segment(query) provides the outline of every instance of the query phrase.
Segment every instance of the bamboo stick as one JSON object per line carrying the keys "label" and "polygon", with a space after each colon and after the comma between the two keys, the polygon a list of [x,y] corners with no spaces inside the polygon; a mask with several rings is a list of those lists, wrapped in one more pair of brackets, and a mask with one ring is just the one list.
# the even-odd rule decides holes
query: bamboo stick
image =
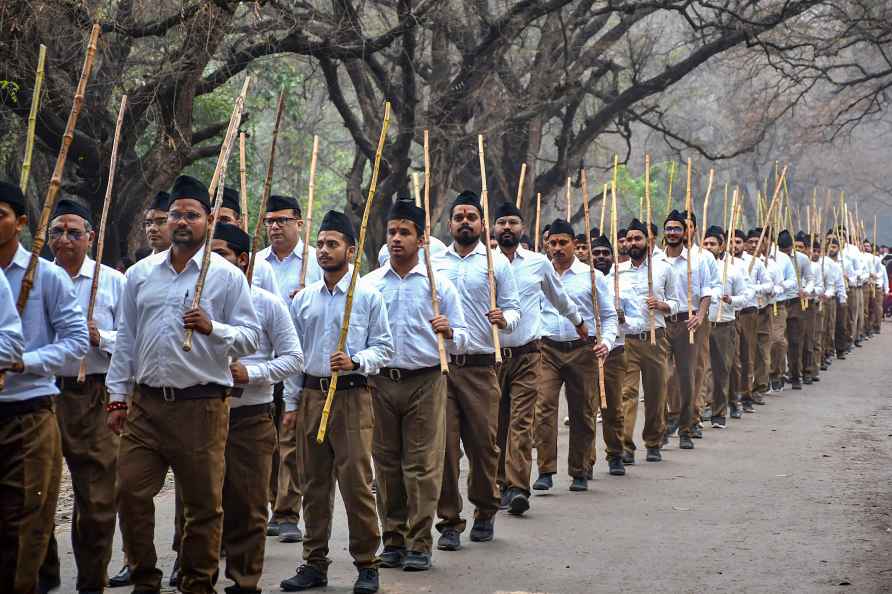
{"label": "bamboo stick", "polygon": [[[496,285],[494,275],[494,266],[492,252],[489,241],[490,231],[488,204],[488,191],[485,164],[484,145],[483,136],[478,134],[478,152],[481,174],[482,185],[481,200],[483,211],[483,232],[487,261],[487,272],[489,291],[489,304],[491,310],[497,308],[496,295]],[[495,324],[491,324],[492,340],[495,352],[495,364],[502,364],[499,330]],[[568,190],[569,188],[569,177],[568,179]]]}
{"label": "bamboo stick", "polygon": [[522,164],[519,180],[518,183],[518,187],[516,197],[516,208],[521,209],[523,201],[523,194],[524,184],[526,173],[527,165],[524,161]]}
{"label": "bamboo stick", "polygon": [[242,131],[239,136],[240,176],[240,198],[241,220],[241,228],[247,232],[248,226],[248,208],[247,185],[246,158],[246,150],[245,148],[246,134]]}
{"label": "bamboo stick", "polygon": [[[691,216],[693,206],[692,189],[692,163],[691,158],[688,158],[687,169],[687,176],[685,200],[687,248],[688,253],[686,258],[687,270],[687,292],[688,314],[689,320],[693,315],[693,286],[692,279],[693,275],[691,258],[692,258],[691,252],[693,245],[693,222]],[[694,330],[689,330],[689,343],[693,345],[695,341],[694,334]]]}
{"label": "bamboo stick", "polygon": [[[650,168],[651,164],[650,155],[646,153],[645,160],[645,193],[647,236],[647,248],[648,286],[648,295],[649,299],[654,297],[652,255],[651,245],[653,240],[651,224],[652,224],[652,215],[650,179]],[[656,331],[655,312],[648,306],[649,316],[650,340],[652,345],[656,344]]]}
{"label": "bamboo stick", "polygon": [[[596,271],[592,262],[590,262],[589,266],[591,289],[590,294],[595,315],[596,333],[596,343],[600,345],[601,329],[600,303],[599,303],[597,286]],[[586,228],[585,236],[588,253],[592,254],[592,246],[591,233],[588,231],[590,223],[589,199],[586,174],[584,168],[581,170],[581,178],[583,197],[583,210],[584,224]],[[604,372],[604,360],[598,357],[599,400],[600,408],[605,410],[607,405]],[[617,264],[615,261],[614,266],[614,276],[618,277]]]}
{"label": "bamboo stick", "polygon": [[[728,204],[728,199],[729,183],[725,182],[724,186],[723,197],[722,220],[724,221],[728,220],[727,210]],[[705,232],[705,222],[704,224],[704,234]],[[757,203],[757,208],[759,206]]]}
{"label": "bamboo stick", "polygon": [[[429,197],[430,187],[430,163],[429,140],[429,132],[426,128],[423,133],[424,151],[424,197],[425,227],[423,239],[424,243],[424,259],[430,286],[431,300],[434,316],[440,316],[439,301],[435,274],[432,264],[430,250],[430,201]],[[449,370],[444,337],[441,333],[437,333],[437,345],[441,374],[447,374]],[[525,170],[525,164],[523,165],[521,181]]]}
{"label": "bamboo stick", "polygon": [[719,299],[717,311],[716,322],[720,322],[724,303],[724,295],[727,285],[727,280],[730,262],[733,258],[731,247],[733,235],[733,219],[737,210],[738,202],[738,189],[735,188],[732,198],[731,207],[731,220],[728,220],[728,224],[725,235],[725,253],[723,265],[721,292],[718,298]]}
{"label": "bamboo stick", "polygon": [[318,157],[319,141],[318,135],[314,135],[310,169],[307,205],[307,210],[304,219],[304,233],[300,275],[299,280],[299,289],[303,289],[306,284],[306,276],[309,264],[309,252],[310,236],[312,229],[312,224],[314,200],[316,183],[315,181]]}
{"label": "bamboo stick", "polygon": [[566,208],[566,218],[569,223],[571,216],[571,178],[567,176],[566,181],[566,188],[565,192]]}
{"label": "bamboo stick", "polygon": [[667,214],[671,212],[672,206],[672,197],[674,177],[676,172],[676,162],[673,160],[671,164],[668,178],[667,191],[667,201],[666,210]]}
{"label": "bamboo stick", "polygon": [[261,199],[258,208],[258,216],[256,221],[252,238],[252,247],[248,267],[246,274],[248,285],[252,284],[253,273],[256,255],[260,248],[261,236],[261,231],[269,197],[271,192],[271,185],[275,159],[276,147],[279,129],[284,108],[285,92],[283,88],[279,95],[272,134],[270,151]]}
{"label": "bamboo stick", "polygon": [[[798,293],[800,301],[800,305],[803,310],[807,309],[808,305],[808,300],[802,296],[802,284],[800,267],[799,267],[797,254],[795,248],[792,251],[792,261],[797,282]],[[785,199],[787,207],[788,226],[791,233],[795,233],[792,229],[792,218],[789,195],[786,179],[784,178],[783,183]]]}
{"label": "bamboo stick", "polygon": [[[202,262],[191,305],[192,310],[199,307],[211,259],[211,245],[222,202],[226,170],[240,122],[245,100],[250,82],[250,75],[245,80],[240,94],[236,99],[226,135],[223,142],[209,193],[212,197],[216,195],[212,211],[213,217],[207,228]],[[192,348],[193,329],[186,329],[182,347],[184,351],[190,352]]]}
{"label": "bamboo stick", "polygon": [[[708,211],[710,196],[712,191],[714,179],[714,169],[711,168],[709,174],[707,190],[704,201],[703,212],[701,223],[702,231],[701,230],[700,243],[702,244],[708,224]],[[723,222],[728,219],[722,218]]]}
{"label": "bamboo stick", "polygon": [[20,184],[20,188],[23,194],[26,194],[29,181],[36,128],[36,121],[39,110],[42,86],[44,78],[46,51],[46,46],[41,44],[39,48],[38,63],[37,67],[30,111],[29,113],[24,158],[21,171]]}
{"label": "bamboo stick", "polygon": [[421,199],[421,194],[419,176],[417,172],[413,172],[411,176],[412,178],[414,198],[416,207],[421,208],[422,204]]}
{"label": "bamboo stick", "polygon": [[[615,154],[614,157],[612,177],[611,184],[612,208],[615,212],[616,206],[616,197],[618,181],[618,155]],[[613,215],[610,220],[613,222],[615,217]],[[615,228],[611,233],[615,232],[617,230]]]}
{"label": "bamboo stick", "polygon": [[617,270],[619,263],[618,240],[618,220],[615,179],[612,186],[611,199],[611,237],[613,253],[614,267],[614,306],[617,311],[620,311],[619,277]]}
{"label": "bamboo stick", "polygon": [[540,248],[540,229],[541,207],[541,193],[537,192],[536,199],[536,207],[535,228],[534,247],[534,251],[538,253]]}
{"label": "bamboo stick", "polygon": [[[383,121],[376,150],[373,168],[356,247],[350,284],[346,297],[343,317],[336,350],[340,353],[345,348],[349,326],[355,288],[360,274],[362,255],[366,236],[368,221],[373,200],[376,193],[382,155],[390,122],[391,105],[388,100],[385,104]],[[323,444],[334,396],[336,391],[339,372],[333,371],[331,377],[316,438],[317,444]],[[314,145],[317,143],[314,137]]]}
{"label": "bamboo stick", "polygon": [[[107,217],[111,201],[113,184],[115,176],[120,135],[127,102],[127,95],[122,95],[113,141],[109,170],[109,174],[99,226],[93,276],[88,304],[87,319],[88,325],[93,319],[101,271],[101,263],[103,255]],[[80,363],[77,381],[83,384],[86,374],[86,361],[84,357]]]}
{"label": "bamboo stick", "polygon": [[605,215],[608,196],[608,182],[603,185],[602,203],[599,224],[599,234],[607,235],[604,231],[604,221]]}

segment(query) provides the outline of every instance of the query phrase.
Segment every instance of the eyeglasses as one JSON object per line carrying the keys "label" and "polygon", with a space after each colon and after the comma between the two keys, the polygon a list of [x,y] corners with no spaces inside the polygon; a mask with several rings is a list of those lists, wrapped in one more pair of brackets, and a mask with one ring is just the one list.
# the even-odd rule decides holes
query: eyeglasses
{"label": "eyeglasses", "polygon": [[295,217],[287,217],[283,216],[281,217],[273,217],[265,218],[263,222],[266,227],[271,227],[274,225],[278,225],[280,228],[300,220]]}
{"label": "eyeglasses", "polygon": [[70,241],[79,241],[88,234],[83,231],[67,229],[54,228],[49,231],[49,238],[55,241],[66,235]]}
{"label": "eyeglasses", "polygon": [[682,227],[670,227],[666,226],[668,227],[664,227],[664,232],[667,233],[684,233],[685,229]]}
{"label": "eyeglasses", "polygon": [[194,223],[200,220],[203,216],[202,214],[194,211],[188,211],[184,213],[177,211],[168,211],[168,220],[174,222],[179,221],[184,219],[190,223]]}
{"label": "eyeglasses", "polygon": [[164,226],[168,220],[165,216],[152,219],[145,219],[143,222],[143,227],[148,228],[153,226],[160,227]]}

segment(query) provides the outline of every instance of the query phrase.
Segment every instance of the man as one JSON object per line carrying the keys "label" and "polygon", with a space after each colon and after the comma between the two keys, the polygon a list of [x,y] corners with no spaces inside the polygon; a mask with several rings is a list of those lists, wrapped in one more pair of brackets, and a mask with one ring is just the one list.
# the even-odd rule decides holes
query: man
{"label": "man", "polygon": [[[767,305],[767,298],[773,294],[774,285],[761,258],[752,255],[759,237],[755,229],[744,235],[743,230],[735,230],[732,249],[735,257],[742,261],[742,266],[752,290],[739,312],[736,326],[737,332],[738,356],[734,366],[734,383],[740,396],[742,410],[753,410],[753,404],[765,405],[764,393],[768,391],[767,350],[761,347],[760,340],[768,342],[771,310]],[[733,418],[741,418],[741,408],[731,408],[729,415]],[[755,234],[755,240],[751,249],[747,245]]]}
{"label": "man", "polygon": [[[295,197],[270,195],[263,221],[271,244],[258,252],[254,262],[265,260],[272,266],[279,288],[279,296],[289,305],[300,288],[300,276],[303,263],[303,221],[300,207]],[[269,522],[268,535],[278,537],[279,541],[287,543],[298,542],[303,538],[298,525],[300,518],[301,502],[298,440],[291,427],[285,427],[281,422],[283,410],[282,390],[280,386],[274,393],[276,404],[276,423],[279,430],[278,441],[278,459],[274,458],[275,489],[271,495],[272,516]],[[305,286],[323,278],[312,245],[308,251]]]}
{"label": "man", "polygon": [[495,210],[495,232],[501,252],[510,262],[518,290],[522,315],[517,327],[513,332],[501,336],[503,362],[498,371],[501,394],[499,409],[498,442],[501,453],[499,464],[499,479],[502,486],[502,501],[500,506],[514,515],[522,515],[529,507],[534,415],[538,393],[539,372],[541,359],[540,344],[543,331],[542,322],[542,304],[546,300],[578,329],[581,338],[585,337],[583,320],[575,303],[568,297],[556,272],[546,257],[531,252],[519,246],[524,227],[522,213],[513,203],[503,202]]}
{"label": "man", "polygon": [[[66,359],[56,378],[60,394],[56,402],[56,414],[61,436],[62,453],[70,471],[75,500],[72,519],[71,542],[77,570],[76,586],[79,591],[90,592],[102,591],[107,581],[106,568],[111,556],[116,520],[115,491],[118,438],[107,426],[105,407],[108,401],[105,380],[111,355],[114,350],[118,324],[116,309],[126,284],[124,274],[102,264],[92,320],[88,321],[91,347],[85,359]],[[74,286],[82,312],[88,312],[96,262],[86,256],[95,239],[90,212],[87,208],[71,200],[63,199],[57,203],[49,228],[49,245],[55,258],[54,263],[66,271]],[[40,575],[59,580],[60,569],[55,537],[50,540],[47,557]],[[84,382],[77,381],[82,360],[86,363]]]}
{"label": "man", "polygon": [[806,375],[812,377],[814,381],[818,381],[819,371],[827,368],[824,362],[824,348],[823,344],[824,338],[825,320],[828,308],[827,303],[829,298],[833,296],[833,285],[828,286],[828,280],[826,266],[822,265],[822,246],[819,238],[812,241],[810,250],[812,271],[816,281],[816,289],[810,308],[814,309],[813,337],[811,342],[812,352],[809,368],[805,369]]}
{"label": "man", "polygon": [[[431,257],[435,257],[446,250],[446,245],[439,239],[433,236],[428,237],[431,250]],[[384,266],[390,257],[390,254],[386,243],[379,249],[378,258],[378,266]],[[424,261],[424,248],[422,247],[418,256],[420,261]]]}
{"label": "man", "polygon": [[442,484],[445,449],[447,379],[440,369],[437,335],[442,335],[447,352],[463,351],[467,338],[463,311],[457,290],[445,276],[436,273],[435,281],[440,311],[435,317],[431,299],[431,286],[426,265],[421,260],[426,214],[410,200],[396,200],[387,217],[387,243],[389,257],[382,266],[363,278],[383,294],[395,350],[388,366],[372,379],[376,392],[373,402],[375,424],[373,447],[379,513],[383,527],[383,549],[380,567],[401,568],[407,571],[424,571],[431,568],[432,529]]}
{"label": "man", "polygon": [[885,288],[888,283],[888,275],[880,257],[876,252],[876,246],[868,241],[864,241],[865,261],[870,271],[870,282],[867,296],[870,300],[869,306],[866,307],[867,313],[865,324],[868,334],[879,334],[881,329],[883,298],[886,292]]}
{"label": "man", "polygon": [[[660,451],[664,432],[668,374],[667,361],[666,317],[677,314],[679,305],[675,280],[666,262],[651,258],[653,294],[649,292],[647,249],[649,249],[647,228],[635,219],[629,226],[626,237],[629,260],[618,267],[624,319],[621,328],[625,338],[626,370],[622,384],[623,426],[623,463],[635,464],[635,451],[634,432],[639,400],[639,382],[643,385],[645,418],[642,436],[645,445],[647,461],[658,462],[662,460]],[[610,251],[610,246],[605,237],[593,251],[607,255]],[[655,339],[652,344],[650,333],[652,315]]]}
{"label": "man", "polygon": [[590,264],[590,255],[588,251],[588,243],[585,234],[577,234],[575,238],[575,257],[581,262],[585,264]]}
{"label": "man", "polygon": [[[253,354],[230,363],[234,384],[241,390],[240,396],[230,400],[229,428],[225,451],[225,476],[223,486],[223,509],[224,515],[222,541],[226,554],[226,576],[235,583],[225,591],[230,594],[258,592],[264,558],[268,500],[267,493],[257,486],[268,484],[276,441],[276,431],[272,415],[273,385],[301,372],[303,353],[287,307],[277,295],[257,286],[251,286],[251,296],[261,329],[258,350]],[[251,245],[249,236],[237,226],[218,222],[215,228],[212,251],[243,272],[247,270]]]}
{"label": "man", "polygon": [[[773,279],[775,287],[775,299],[772,305],[772,310],[770,336],[770,384],[772,392],[781,392],[784,388],[785,383],[784,376],[786,369],[786,360],[788,348],[787,327],[788,310],[787,306],[788,296],[796,296],[798,287],[795,270],[791,258],[778,247],[777,243],[770,252],[767,268]],[[792,238],[790,242],[792,247]]]}
{"label": "man", "polygon": [[[68,360],[84,358],[89,348],[89,336],[85,319],[70,279],[63,269],[40,258],[35,272],[34,283],[21,318],[21,329],[24,340],[24,352],[14,322],[9,318],[16,310],[5,305],[0,312],[8,342],[0,366],[5,372],[5,387],[0,393],[0,450],[3,454],[0,466],[0,579],[3,589],[14,594],[32,594],[38,590],[38,575],[53,529],[62,465],[59,427],[54,414],[53,397],[60,393],[53,379]],[[13,303],[18,300],[23,279],[32,254],[19,243],[19,236],[28,224],[25,198],[17,186],[0,181],[0,265],[12,290]],[[42,592],[59,585],[58,580],[39,584]]]}
{"label": "man", "polygon": [[[698,247],[689,251],[686,241],[687,235],[694,236],[693,232],[688,233],[688,215],[684,213],[673,209],[664,222],[665,251],[656,260],[669,265],[677,291],[678,312],[670,316],[667,326],[669,351],[674,361],[670,376],[668,401],[670,427],[663,439],[664,444],[673,427],[678,427],[680,449],[694,449],[692,438],[698,421],[694,403],[697,385],[695,381],[699,355],[708,336],[704,323],[713,294],[715,290],[714,257],[704,254]],[[688,291],[688,260],[691,266],[690,305]],[[692,332],[694,336],[693,345],[689,339]],[[693,214],[690,220],[693,225]]]}
{"label": "man", "polygon": [[845,240],[841,253],[843,261],[843,267],[847,280],[847,313],[846,328],[848,340],[847,348],[861,347],[861,336],[863,321],[863,294],[862,287],[869,274],[865,269],[860,249],[854,244],[850,243],[851,237],[843,228],[839,235]]}
{"label": "man", "polygon": [[804,312],[803,321],[802,368],[802,382],[806,385],[810,385],[815,382],[819,382],[817,362],[814,358],[814,350],[816,339],[816,330],[818,319],[818,297],[824,293],[823,279],[819,270],[814,267],[811,238],[801,231],[796,234],[794,241],[794,248],[797,254],[805,255],[806,259],[805,267],[800,272],[803,277],[811,276],[812,280],[811,284],[807,289],[807,307]]}
{"label": "man", "polygon": [[791,259],[795,277],[795,284],[786,290],[782,296],[787,314],[786,321],[786,339],[788,347],[786,358],[792,390],[802,390],[802,374],[805,324],[807,300],[814,286],[814,281],[808,257],[803,254],[794,252],[794,241],[789,231],[783,229],[778,236],[777,242],[780,252]]}
{"label": "man", "polygon": [[[222,496],[229,417],[228,397],[233,384],[229,362],[257,351],[260,328],[244,275],[218,255],[212,253],[199,307],[191,307],[202,262],[205,237],[213,220],[207,188],[192,177],[180,176],[173,186],[168,214],[172,242],[171,249],[142,260],[131,268],[119,309],[120,320],[116,345],[106,381],[110,395],[108,425],[121,436],[118,462],[118,505],[122,518],[122,532],[135,591],[158,591],[161,580],[154,544],[154,497],[160,491],[169,468],[173,469],[183,502],[185,525],[180,551],[178,586],[181,592],[211,593],[219,560],[222,526]],[[192,331],[192,349],[187,352],[182,348],[187,329]]]}
{"label": "man", "polygon": [[844,257],[840,247],[839,235],[831,230],[828,234],[828,254],[829,258],[828,262],[832,261],[836,265],[836,269],[839,273],[839,278],[836,284],[841,283],[845,296],[841,298],[837,290],[836,309],[836,322],[833,332],[833,341],[835,353],[838,359],[845,359],[847,353],[851,347],[849,336],[849,327],[848,300],[849,296],[848,279],[853,272],[850,267],[849,261]]}
{"label": "man", "polygon": [[714,429],[726,429],[726,417],[729,407],[732,412],[738,408],[736,400],[736,387],[732,379],[732,363],[735,359],[737,339],[736,314],[753,297],[754,292],[749,283],[743,261],[729,254],[726,246],[724,230],[717,226],[711,226],[704,232],[703,247],[711,252],[716,258],[721,268],[720,298],[709,306],[709,319],[712,327],[709,336],[712,379],[711,407],[712,413],[710,421]]}
{"label": "man", "polygon": [[[223,190],[223,198],[217,223],[236,225],[248,234],[249,229],[243,228],[240,196],[238,191],[226,185]],[[252,276],[252,287],[259,287],[277,296],[281,294],[276,277],[272,267],[266,259],[256,256]],[[249,245],[249,255],[251,250]],[[290,303],[289,299],[286,304]]]}
{"label": "man", "polygon": [[8,369],[21,360],[24,347],[24,339],[22,333],[21,322],[18,316],[14,299],[5,274],[0,276],[0,369],[4,370]]}
{"label": "man", "polygon": [[627,239],[626,241],[627,229],[625,228],[620,228],[617,232],[617,250],[619,259],[619,263],[623,263],[629,260],[627,249]]}
{"label": "man", "polygon": [[153,199],[149,206],[144,213],[143,226],[147,241],[154,254],[166,250],[170,247],[171,241],[167,217],[167,212],[170,200],[170,195],[164,191],[159,191]]}
{"label": "man", "polygon": [[[290,428],[296,426],[306,534],[303,540],[303,563],[292,577],[282,581],[280,587],[288,593],[327,586],[328,555],[334,508],[334,490],[337,483],[341,493],[347,517],[350,553],[358,570],[353,592],[361,594],[377,593],[379,582],[376,553],[381,540],[372,489],[372,449],[374,418],[367,377],[375,374],[389,362],[394,350],[383,296],[368,282],[359,282],[353,289],[349,329],[344,350],[338,350],[338,341],[351,282],[350,265],[356,254],[356,238],[352,223],[342,212],[329,211],[322,220],[316,242],[316,257],[324,278],[310,284],[296,295],[290,306],[291,317],[306,354],[304,375],[288,378],[286,389],[286,414],[282,424]],[[333,372],[339,374],[324,442],[319,445],[316,440]]]}
{"label": "man", "polygon": [[453,354],[447,383],[446,438],[444,473],[438,508],[438,550],[454,551],[461,548],[460,536],[467,524],[461,516],[462,498],[459,488],[460,462],[462,446],[468,457],[469,470],[467,491],[469,501],[475,506],[474,521],[470,535],[472,542],[490,542],[494,536],[494,518],[500,504],[497,483],[499,450],[496,442],[500,393],[492,338],[493,326],[510,334],[518,325],[520,314],[518,292],[510,264],[498,251],[492,254],[496,308],[490,309],[487,254],[483,241],[483,210],[476,193],[465,191],[452,202],[448,227],[454,241],[432,266],[448,278],[460,293],[468,334],[466,349]]}
{"label": "man", "polygon": [[538,400],[536,408],[536,442],[539,477],[533,487],[536,491],[553,488],[553,476],[557,470],[557,431],[560,388],[565,388],[570,427],[568,462],[568,473],[572,479],[570,491],[586,491],[595,438],[595,410],[593,398],[599,398],[597,359],[606,360],[617,337],[618,323],[611,290],[602,272],[594,271],[601,325],[599,337],[592,298],[592,270],[575,259],[574,230],[566,220],[556,219],[551,226],[549,245],[553,265],[568,295],[574,300],[585,322],[585,335],[547,303],[543,310],[544,330]]}
{"label": "man", "polygon": [[835,237],[829,236],[825,239],[827,254],[820,257],[815,266],[821,270],[825,290],[823,301],[823,325],[821,329],[820,352],[817,353],[820,370],[827,370],[836,352],[835,342],[836,338],[837,319],[841,304],[845,307],[846,293],[843,278],[842,269],[833,256],[838,255],[839,244]]}

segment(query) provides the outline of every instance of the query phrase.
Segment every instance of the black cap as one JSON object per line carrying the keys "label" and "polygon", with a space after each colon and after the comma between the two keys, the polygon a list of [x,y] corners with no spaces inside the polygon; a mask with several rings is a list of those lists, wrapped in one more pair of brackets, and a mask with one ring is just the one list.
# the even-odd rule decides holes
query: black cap
{"label": "black cap", "polygon": [[674,210],[669,213],[665,219],[664,224],[672,221],[676,222],[680,222],[686,230],[686,218],[684,213],[674,209]]}
{"label": "black cap", "polygon": [[6,182],[0,181],[0,202],[4,202],[10,205],[17,217],[24,215],[26,212],[26,207],[25,198],[18,185],[14,185]]}
{"label": "black cap", "polygon": [[211,209],[211,203],[207,187],[202,183],[193,177],[185,175],[181,175],[176,180],[171,191],[169,206],[179,199],[192,199],[201,203],[208,213]]}
{"label": "black cap", "polygon": [[483,212],[479,197],[475,192],[467,190],[459,194],[454,200],[450,208],[450,214],[454,211],[455,207],[462,205],[467,205],[475,207],[479,212],[481,217],[483,216]]}
{"label": "black cap", "polygon": [[88,208],[76,201],[68,199],[61,199],[57,203],[52,216],[53,219],[60,216],[70,214],[79,216],[92,226],[92,220],[90,212]]}
{"label": "black cap", "polygon": [[633,218],[633,220],[629,223],[627,231],[638,231],[645,235],[645,237],[648,235],[647,226],[637,218]]}
{"label": "black cap", "polygon": [[170,194],[165,191],[159,191],[148,206],[146,210],[157,210],[166,212],[169,208],[170,200]]}
{"label": "black cap", "polygon": [[573,238],[575,238],[574,230],[569,222],[561,218],[557,218],[550,224],[550,236],[561,234],[566,234]]}
{"label": "black cap", "polygon": [[333,210],[329,210],[324,216],[319,228],[319,232],[326,231],[336,231],[342,233],[347,239],[352,246],[356,241],[356,237],[353,225],[349,218],[343,213]]}
{"label": "black cap", "polygon": [[746,239],[750,239],[754,238],[756,239],[760,238],[762,232],[762,228],[761,227],[757,227],[752,229],[747,233]]}
{"label": "black cap", "polygon": [[808,236],[805,232],[801,231],[799,231],[795,236],[795,241],[797,241],[803,243],[807,245],[808,243]]}
{"label": "black cap", "polygon": [[270,212],[293,209],[298,217],[302,216],[300,207],[298,201],[293,197],[278,195],[271,195],[268,200],[266,212]]}
{"label": "black cap", "polygon": [[494,220],[504,217],[511,216],[516,216],[523,219],[521,212],[512,202],[505,201],[496,206],[494,216]]}
{"label": "black cap", "polygon": [[777,244],[779,248],[783,249],[787,249],[793,246],[793,238],[788,230],[782,230],[778,235],[777,240]]}
{"label": "black cap", "polygon": [[393,203],[387,216],[387,221],[403,219],[411,221],[416,225],[419,234],[423,233],[425,226],[425,211],[421,208],[415,205],[414,200],[407,198],[399,198]]}
{"label": "black cap", "polygon": [[612,245],[609,240],[605,235],[600,235],[597,237],[592,239],[592,249],[601,248],[606,248],[612,252]]}
{"label": "black cap", "polygon": [[589,233],[590,237],[595,238],[601,235],[600,229],[596,226],[591,229]]}
{"label": "black cap", "polygon": [[688,215],[693,225],[696,226],[697,222],[696,213],[692,212],[688,213],[688,211],[682,211],[682,215],[686,218],[688,218]]}
{"label": "black cap", "polygon": [[620,228],[617,232],[617,239],[622,238],[624,239],[627,233],[628,229],[626,228]]}
{"label": "black cap", "polygon": [[587,242],[587,238],[585,234],[578,234],[574,237],[576,241],[582,244],[584,244]]}
{"label": "black cap", "polygon": [[251,249],[251,243],[250,238],[247,233],[235,225],[226,223],[217,223],[214,232],[214,239],[224,240],[237,254],[246,253],[250,253]]}
{"label": "black cap", "polygon": [[520,243],[522,244],[533,245],[533,243],[530,238],[527,234],[523,234],[520,239]]}
{"label": "black cap", "polygon": [[242,215],[241,211],[240,196],[239,192],[234,189],[227,186],[223,191],[222,207],[232,209],[238,216]]}
{"label": "black cap", "polygon": [[735,229],[734,232],[734,237],[745,241],[747,239],[747,235],[740,229]]}
{"label": "black cap", "polygon": [[725,240],[725,232],[723,228],[717,225],[713,225],[708,228],[705,233],[703,237],[713,237],[719,240],[722,244]]}

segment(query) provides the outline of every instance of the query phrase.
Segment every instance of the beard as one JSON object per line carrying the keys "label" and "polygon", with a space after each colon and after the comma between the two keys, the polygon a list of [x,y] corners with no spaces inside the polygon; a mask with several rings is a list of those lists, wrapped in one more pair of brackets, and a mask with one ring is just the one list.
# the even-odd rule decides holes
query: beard
{"label": "beard", "polygon": [[594,263],[594,268],[600,271],[605,275],[609,273],[611,267],[611,263],[609,260],[601,259],[597,259]]}
{"label": "beard", "polygon": [[456,243],[463,246],[470,246],[476,244],[480,239],[480,233],[474,234],[471,228],[468,226],[463,225],[453,237]]}
{"label": "beard", "polygon": [[188,247],[193,247],[203,242],[204,234],[201,234],[201,237],[197,237],[193,232],[191,228],[184,229],[175,229],[171,234],[171,243],[179,246]]}
{"label": "beard", "polygon": [[516,247],[519,243],[519,239],[512,231],[506,231],[497,236],[497,240],[500,247],[509,248]]}
{"label": "beard", "polygon": [[645,256],[646,252],[644,248],[634,248],[630,247],[627,249],[627,253],[630,258],[634,260],[639,261]]}

